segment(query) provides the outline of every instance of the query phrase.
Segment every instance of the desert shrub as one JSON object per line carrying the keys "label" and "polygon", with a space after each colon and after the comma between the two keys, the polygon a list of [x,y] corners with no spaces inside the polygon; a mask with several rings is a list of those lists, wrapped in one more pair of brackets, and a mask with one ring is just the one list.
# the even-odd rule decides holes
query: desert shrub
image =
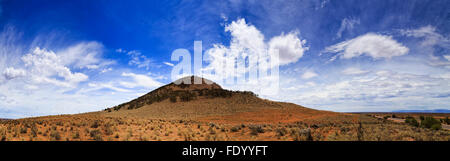
{"label": "desert shrub", "polygon": [[231,91],[220,89],[215,89],[213,90],[209,90],[205,91],[204,95],[205,95],[210,98],[223,97],[223,98],[230,97],[231,97],[233,92]]}
{"label": "desert shrub", "polygon": [[0,134],[1,138],[0,136],[0,141],[6,141],[6,130],[4,128],[0,128]]}
{"label": "desert shrub", "polygon": [[55,140],[61,140],[61,137],[58,131],[53,131],[50,133],[50,137]]}
{"label": "desert shrub", "polygon": [[59,121],[55,123],[57,124],[55,125],[60,126],[64,126],[64,123],[60,121]]}
{"label": "desert shrub", "polygon": [[21,127],[20,129],[20,133],[24,134],[27,133],[27,128],[25,127]]}
{"label": "desert shrub", "polygon": [[101,133],[100,130],[97,129],[95,130],[90,131],[90,136],[96,141],[102,141]]}
{"label": "desert shrub", "polygon": [[423,116],[421,116],[419,117],[421,121],[422,121],[426,118]]}
{"label": "desert shrub", "polygon": [[240,126],[235,126],[230,129],[232,133],[233,132],[236,132],[240,130],[241,129]]}
{"label": "desert shrub", "polygon": [[180,95],[180,100],[186,102],[190,101],[195,99],[196,97],[195,93],[187,91],[186,92],[182,92]]}
{"label": "desert shrub", "polygon": [[169,97],[170,101],[171,102],[175,103],[177,101],[177,97],[174,95],[172,95]]}
{"label": "desert shrub", "polygon": [[307,128],[309,129],[300,129],[296,128],[291,130],[291,136],[293,136],[294,140],[295,141],[313,141],[313,138],[311,134],[311,129]]}
{"label": "desert shrub", "polygon": [[208,132],[212,135],[215,135],[216,133],[215,129],[211,127],[209,129],[210,132]]}
{"label": "desert shrub", "polygon": [[441,124],[433,124],[431,127],[432,130],[438,130],[442,129],[442,128]]}
{"label": "desert shrub", "polygon": [[450,120],[449,117],[446,117],[443,121],[443,123],[448,124],[450,124]]}
{"label": "desert shrub", "polygon": [[98,128],[100,125],[100,121],[99,120],[95,120],[91,126],[91,128]]}
{"label": "desert shrub", "polygon": [[251,125],[253,126],[249,126],[251,136],[252,135],[258,135],[258,133],[264,133],[264,128],[263,130],[262,126],[258,125]]}
{"label": "desert shrub", "polygon": [[364,131],[362,125],[362,123],[360,122],[358,122],[359,125],[357,129],[357,135],[358,141],[363,141],[364,137]]}
{"label": "desert shrub", "polygon": [[405,123],[406,123],[412,126],[418,127],[419,125],[418,121],[413,117],[408,117],[410,116],[406,117]]}
{"label": "desert shrub", "polygon": [[34,137],[36,137],[38,133],[38,130],[36,126],[34,124],[31,128],[31,135]]}
{"label": "desert shrub", "polygon": [[423,121],[421,123],[421,127],[430,128],[432,128],[433,125],[437,125],[434,127],[440,126],[441,126],[441,125],[440,121],[437,120],[432,117],[425,117]]}
{"label": "desert shrub", "polygon": [[80,135],[78,131],[77,131],[73,134],[72,138],[75,139],[79,139],[80,137]]}
{"label": "desert shrub", "polygon": [[112,135],[113,133],[113,128],[112,130],[111,125],[107,124],[106,126],[105,124],[105,135]]}
{"label": "desert shrub", "polygon": [[287,129],[283,127],[281,128],[276,129],[276,132],[278,136],[284,136],[289,132],[286,130]]}

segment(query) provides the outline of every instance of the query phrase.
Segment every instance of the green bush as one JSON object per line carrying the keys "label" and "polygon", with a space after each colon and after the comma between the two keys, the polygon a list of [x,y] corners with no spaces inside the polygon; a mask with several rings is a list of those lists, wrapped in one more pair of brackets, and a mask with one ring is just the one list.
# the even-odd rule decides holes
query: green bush
{"label": "green bush", "polygon": [[184,92],[180,94],[180,100],[186,102],[190,101],[195,99],[196,97],[195,93],[187,91],[188,92]]}
{"label": "green bush", "polygon": [[441,124],[433,124],[431,127],[432,130],[438,130],[442,129],[442,128]]}
{"label": "green bush", "polygon": [[432,117],[425,117],[423,121],[421,123],[421,127],[428,128],[432,128],[433,125],[437,125],[434,127],[440,126],[441,126],[441,125],[440,121],[437,120]]}
{"label": "green bush", "polygon": [[419,125],[418,121],[413,117],[407,116],[409,117],[406,117],[405,123],[406,123],[412,126],[418,127]]}

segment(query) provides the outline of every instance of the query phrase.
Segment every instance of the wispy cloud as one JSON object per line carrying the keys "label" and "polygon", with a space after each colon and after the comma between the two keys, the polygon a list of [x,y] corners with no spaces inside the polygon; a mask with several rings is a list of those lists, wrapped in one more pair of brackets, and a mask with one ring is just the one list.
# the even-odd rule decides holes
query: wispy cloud
{"label": "wispy cloud", "polygon": [[406,54],[409,52],[409,48],[405,47],[400,43],[395,40],[390,36],[376,34],[372,33],[367,33],[369,34],[362,35],[350,40],[345,41],[340,43],[326,48],[324,52],[335,53],[339,54],[332,58],[333,61],[338,55],[341,58],[348,59],[364,55],[369,56],[375,59],[386,58],[388,59],[397,56],[401,56]]}
{"label": "wispy cloud", "polygon": [[175,65],[173,63],[165,62],[163,62],[164,64],[172,67]]}
{"label": "wispy cloud", "polygon": [[318,74],[312,71],[308,71],[304,73],[303,73],[301,77],[303,79],[310,79],[318,76]]}
{"label": "wispy cloud", "polygon": [[337,38],[341,38],[343,33],[343,32],[348,31],[348,32],[352,31],[355,26],[356,25],[360,24],[360,20],[358,19],[349,18],[345,18],[341,21],[341,25],[337,33],[336,34]]}
{"label": "wispy cloud", "polygon": [[148,70],[152,67],[156,67],[156,66],[153,61],[153,60],[142,54],[141,52],[136,50],[132,50],[132,51],[127,52],[127,55],[129,55],[131,59],[128,63],[130,65],[134,65],[138,67],[139,68],[144,68]]}

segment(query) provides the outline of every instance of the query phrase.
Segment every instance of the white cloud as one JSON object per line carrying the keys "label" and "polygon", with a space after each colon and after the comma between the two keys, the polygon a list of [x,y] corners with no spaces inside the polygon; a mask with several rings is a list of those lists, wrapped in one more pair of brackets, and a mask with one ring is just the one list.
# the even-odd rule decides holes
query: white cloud
{"label": "white cloud", "polygon": [[110,66],[110,68],[101,69],[103,70],[99,73],[105,73],[113,70]]}
{"label": "white cloud", "polygon": [[134,50],[127,52],[127,56],[128,54],[131,58],[131,59],[128,64],[130,65],[134,65],[138,67],[139,68],[144,68],[148,70],[153,64],[152,60],[148,58],[140,52],[135,50]]}
{"label": "white cloud", "polygon": [[443,57],[449,61],[450,61],[450,55],[444,55]]}
{"label": "white cloud", "polygon": [[114,50],[118,53],[126,53],[127,51],[121,48]]}
{"label": "white cloud", "polygon": [[[212,48],[206,50],[205,54],[209,65],[203,69],[206,71],[214,71],[217,78],[209,78],[216,81],[233,76],[235,76],[225,69],[231,69],[235,66],[231,63],[227,63],[225,68],[223,62],[233,61],[235,59],[245,59],[250,57],[255,58],[259,58],[263,60],[267,59],[276,48],[279,52],[279,56],[280,60],[278,64],[272,64],[271,68],[278,65],[285,65],[296,62],[300,59],[308,48],[304,46],[306,42],[306,40],[299,39],[298,32],[292,32],[273,37],[267,42],[266,42],[263,34],[254,26],[246,22],[245,19],[238,19],[225,26],[225,31],[231,34],[230,46],[226,46],[219,44],[214,44]],[[241,61],[238,62],[238,66],[245,66],[250,69],[256,68],[257,64],[253,61],[246,64]],[[247,71],[237,71],[237,77],[244,75]],[[262,70],[269,70],[267,69],[261,69]]]}
{"label": "white cloud", "polygon": [[[30,78],[32,82],[37,84],[44,83],[48,83],[59,86],[64,86],[69,87],[74,85],[80,82],[88,80],[88,76],[82,73],[73,73],[68,67],[64,66],[63,62],[60,57],[53,52],[45,49],[36,48],[31,52],[22,57],[23,63],[24,61],[25,66],[30,74]],[[57,78],[63,78],[64,81],[59,79]]]}
{"label": "white cloud", "polygon": [[89,83],[88,86],[90,87],[94,87],[87,90],[86,90],[82,92],[86,92],[102,89],[109,89],[119,92],[132,92],[132,91],[122,88],[117,87],[115,86],[111,83]]}
{"label": "white cloud", "polygon": [[341,38],[342,37],[342,33],[345,31],[351,31],[354,27],[355,25],[360,24],[360,20],[358,19],[351,19],[345,18],[341,21],[341,25],[336,35],[337,35],[337,38]]}
{"label": "white cloud", "polygon": [[175,65],[172,63],[166,62],[162,62],[165,64],[172,67]]}
{"label": "white cloud", "polygon": [[340,53],[331,59],[334,60],[336,56],[340,56],[340,58],[348,59],[359,56],[364,55],[369,56],[375,59],[385,58],[389,59],[393,57],[407,54],[409,51],[409,49],[393,39],[391,36],[380,35],[372,33],[367,34],[363,35],[350,40],[345,41],[340,43],[326,48],[325,51],[332,53]]}
{"label": "white cloud", "polygon": [[[443,55],[441,59],[440,53],[435,52],[443,49],[447,52],[449,48],[450,50],[450,39],[448,36],[444,36],[438,33],[438,32],[434,26],[429,25],[416,29],[408,29],[400,30],[400,33],[405,36],[417,38],[421,39],[420,47],[417,51],[424,54],[427,54],[429,57],[428,64],[432,66],[438,66],[450,69],[449,55]],[[439,50],[435,47],[440,47],[440,49]]]}
{"label": "white cloud", "polygon": [[143,87],[149,88],[153,88],[158,87],[162,85],[163,84],[157,81],[152,78],[145,75],[130,73],[122,73],[122,76],[126,77],[130,77],[134,80],[133,81],[127,82],[124,81],[120,82],[121,85],[128,88]]}
{"label": "white cloud", "polygon": [[279,52],[279,63],[280,65],[284,65],[296,62],[302,57],[305,51],[309,49],[310,48],[306,47],[305,48],[306,40],[300,40],[298,36],[298,32],[292,32],[290,33],[285,35],[283,34],[279,36],[274,37],[270,40],[268,44],[269,48],[269,53],[273,53],[273,50],[277,49]]}
{"label": "white cloud", "polygon": [[12,67],[9,67],[8,69],[7,67],[3,73],[4,77],[9,80],[12,79],[19,78],[17,77],[22,77],[26,75],[26,71],[22,69],[16,69]]}
{"label": "white cloud", "polygon": [[308,71],[304,73],[303,74],[301,77],[303,79],[310,79],[318,76],[318,74],[312,71]]}
{"label": "white cloud", "polygon": [[343,74],[348,75],[356,75],[365,74],[369,72],[370,71],[365,71],[358,68],[355,68],[352,67],[348,68],[342,71]]}
{"label": "white cloud", "polygon": [[401,34],[412,37],[420,38],[424,38],[421,45],[426,46],[430,46],[439,45],[446,48],[450,48],[450,39],[447,38],[436,32],[436,28],[430,25],[416,29],[404,30],[400,30]]}
{"label": "white cloud", "polygon": [[325,75],[322,77],[334,78],[320,83],[315,82],[315,86],[302,85],[302,81],[298,80],[287,84],[282,84],[287,88],[282,88],[286,92],[281,92],[277,99],[279,100],[293,102],[309,107],[337,111],[383,111],[401,108],[417,109],[420,108],[440,108],[448,106],[448,101],[450,101],[450,87],[448,84],[449,79],[448,75],[441,75],[434,77],[427,75],[413,74],[398,72],[387,70],[381,70],[374,72],[362,75],[355,75],[352,77],[334,77],[330,75]]}
{"label": "white cloud", "polygon": [[83,42],[76,44],[56,53],[58,56],[61,63],[62,64],[66,66],[71,66],[75,68],[82,68],[95,69],[99,68],[99,65],[102,60],[101,57],[102,52],[103,54],[103,45],[97,42],[93,41],[91,42]]}

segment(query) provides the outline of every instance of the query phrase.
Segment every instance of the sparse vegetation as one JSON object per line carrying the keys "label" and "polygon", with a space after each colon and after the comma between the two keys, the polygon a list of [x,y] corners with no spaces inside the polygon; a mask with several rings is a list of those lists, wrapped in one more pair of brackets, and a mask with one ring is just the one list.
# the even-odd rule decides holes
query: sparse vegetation
{"label": "sparse vegetation", "polygon": [[239,140],[278,140],[301,141],[323,141],[332,140],[355,141],[397,141],[401,140],[422,141],[450,141],[450,132],[444,125],[449,123],[448,114],[403,114],[399,113],[369,114],[346,114],[314,110],[288,103],[275,102],[258,98],[252,92],[244,92],[224,90],[214,84],[209,86],[180,84],[181,85],[169,84],[129,102],[97,112],[82,114],[39,117],[14,120],[0,120],[0,141],[6,141],[35,140],[39,141],[52,140],[83,140],[100,141],[104,140],[127,141],[157,141],[161,140],[182,141],[212,140],[216,141]]}
{"label": "sparse vegetation", "polygon": [[421,125],[420,126],[425,128],[429,128],[434,130],[438,130],[442,128],[441,125],[440,121],[439,121],[432,117],[425,117],[424,120],[421,121]]}

